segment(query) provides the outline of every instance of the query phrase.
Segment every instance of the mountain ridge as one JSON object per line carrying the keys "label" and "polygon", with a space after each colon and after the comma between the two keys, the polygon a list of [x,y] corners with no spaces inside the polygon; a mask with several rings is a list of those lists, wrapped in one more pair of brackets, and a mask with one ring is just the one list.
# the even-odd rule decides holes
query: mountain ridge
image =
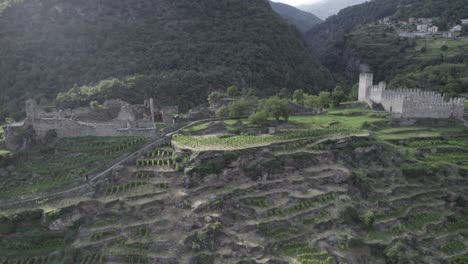
{"label": "mountain ridge", "polygon": [[316,3],[302,5],[297,7],[308,12],[315,13],[323,20],[326,20],[327,18],[336,14],[341,10],[347,7],[360,4],[369,0],[343,0],[323,1],[323,0]]}
{"label": "mountain ridge", "polygon": [[281,15],[285,20],[294,25],[303,33],[307,32],[309,30],[316,25],[320,24],[323,21],[315,15],[309,12],[304,11],[289,5],[282,3],[271,1],[269,1],[274,11]]}

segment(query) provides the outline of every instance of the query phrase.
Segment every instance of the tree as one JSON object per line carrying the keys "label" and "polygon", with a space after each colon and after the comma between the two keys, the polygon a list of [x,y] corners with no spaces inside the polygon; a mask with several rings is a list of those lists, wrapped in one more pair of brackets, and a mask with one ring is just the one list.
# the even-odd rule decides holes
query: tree
{"label": "tree", "polygon": [[449,49],[447,45],[442,45],[441,48],[442,51],[447,51]]}
{"label": "tree", "polygon": [[249,121],[253,124],[261,126],[268,122],[268,116],[265,112],[261,111],[255,113],[250,116],[249,117]]}
{"label": "tree", "polygon": [[233,85],[233,86],[228,87],[226,91],[228,96],[233,97],[239,96],[240,95],[240,91],[239,91],[238,87]]}
{"label": "tree", "polygon": [[216,115],[219,119],[220,118],[224,119],[229,117],[229,108],[226,106],[222,106],[216,111]]}
{"label": "tree", "polygon": [[229,104],[229,116],[235,118],[249,115],[254,109],[256,105],[256,99],[254,98],[243,98],[241,99],[233,102]]}
{"label": "tree", "polygon": [[463,25],[462,28],[461,34],[464,36],[468,36],[468,25]]}
{"label": "tree", "polygon": [[331,94],[328,92],[321,92],[318,97],[318,101],[319,107],[324,108],[326,108],[330,107],[331,99]]}
{"label": "tree", "polygon": [[294,102],[300,105],[304,105],[304,103],[305,95],[303,90],[295,90],[293,94],[293,98],[292,96]]}
{"label": "tree", "polygon": [[336,107],[341,103],[345,101],[347,99],[345,94],[343,90],[340,86],[337,86],[333,92],[332,91],[331,100],[332,107]]}
{"label": "tree", "polygon": [[278,94],[279,97],[282,98],[289,98],[290,96],[289,90],[286,88],[282,88]]}
{"label": "tree", "polygon": [[357,83],[353,85],[349,93],[349,96],[351,100],[358,100],[359,92],[359,84]]}
{"label": "tree", "polygon": [[320,107],[319,104],[319,97],[315,95],[307,95],[306,93],[304,101],[304,105],[308,107],[312,107],[316,108]]}
{"label": "tree", "polygon": [[226,96],[225,95],[225,94],[219,91],[213,91],[215,92],[211,92],[208,97],[208,102],[209,100],[210,105],[214,105],[218,100]]}
{"label": "tree", "polygon": [[284,98],[280,98],[276,96],[265,99],[261,100],[260,105],[259,107],[260,111],[265,113],[269,116],[273,117],[277,120],[279,120],[282,116],[287,122],[292,111],[292,109],[290,108],[288,100]]}

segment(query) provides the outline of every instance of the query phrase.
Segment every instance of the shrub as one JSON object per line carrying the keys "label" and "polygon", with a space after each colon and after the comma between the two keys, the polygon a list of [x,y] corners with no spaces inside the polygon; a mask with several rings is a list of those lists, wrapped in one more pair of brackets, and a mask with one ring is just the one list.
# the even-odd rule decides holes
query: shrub
{"label": "shrub", "polygon": [[225,95],[225,94],[219,91],[215,91],[211,93],[210,93],[208,97],[208,100],[211,105],[215,104],[217,101],[218,100],[226,96]]}
{"label": "shrub", "polygon": [[227,95],[232,97],[239,96],[240,94],[238,87],[233,85],[233,86],[228,87],[226,91]]}
{"label": "shrub", "polygon": [[386,263],[389,264],[396,264],[400,263],[401,257],[400,258],[401,247],[401,243],[398,242],[390,246],[385,249],[385,253]]}
{"label": "shrub", "polygon": [[93,109],[97,109],[101,106],[100,105],[98,101],[91,101],[90,103],[90,107]]}
{"label": "shrub", "polygon": [[375,222],[375,217],[376,219],[374,212],[369,210],[369,211],[366,212],[363,217],[363,222],[367,228],[372,228]]}
{"label": "shrub", "polygon": [[216,111],[216,115],[218,118],[222,118],[222,119],[230,117],[229,116],[229,108],[227,106],[223,106],[221,107]]}

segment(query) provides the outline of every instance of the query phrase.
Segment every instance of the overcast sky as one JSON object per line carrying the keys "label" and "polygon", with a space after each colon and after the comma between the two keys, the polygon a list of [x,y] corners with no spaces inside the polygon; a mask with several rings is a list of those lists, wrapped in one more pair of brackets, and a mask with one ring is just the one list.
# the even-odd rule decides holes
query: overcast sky
{"label": "overcast sky", "polygon": [[300,5],[313,3],[323,1],[327,1],[325,0],[271,0],[275,2],[280,2],[295,6],[299,6]]}

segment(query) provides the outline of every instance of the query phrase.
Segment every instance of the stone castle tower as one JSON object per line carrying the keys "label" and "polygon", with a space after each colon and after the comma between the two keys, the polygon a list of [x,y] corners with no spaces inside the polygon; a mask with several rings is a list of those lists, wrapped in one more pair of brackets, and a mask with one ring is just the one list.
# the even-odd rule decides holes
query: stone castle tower
{"label": "stone castle tower", "polygon": [[373,74],[371,73],[362,73],[360,74],[359,85],[359,98],[358,96],[359,101],[365,101],[367,100],[368,92],[369,88],[373,85]]}
{"label": "stone castle tower", "polygon": [[433,91],[428,91],[417,89],[408,89],[386,90],[386,82],[381,82],[375,86],[373,82],[373,74],[368,72],[360,73],[359,84],[359,101],[365,102],[372,107],[381,105],[385,111],[392,112],[396,115],[403,118],[452,118],[463,119],[464,111],[464,100],[460,98],[453,98],[446,102],[444,95]]}

